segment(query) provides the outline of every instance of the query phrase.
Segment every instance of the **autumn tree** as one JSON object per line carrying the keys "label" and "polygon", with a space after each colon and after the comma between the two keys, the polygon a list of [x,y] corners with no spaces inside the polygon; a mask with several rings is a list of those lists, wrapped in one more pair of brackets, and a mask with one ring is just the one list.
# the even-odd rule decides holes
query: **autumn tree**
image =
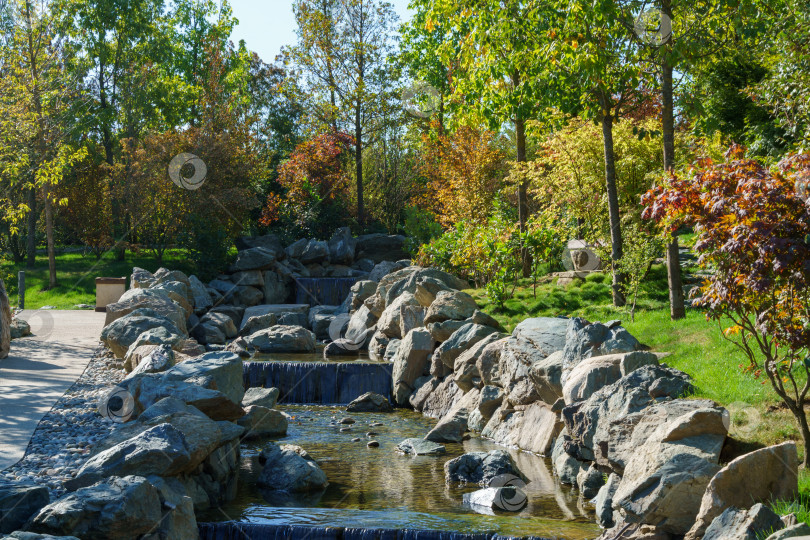
{"label": "autumn tree", "polygon": [[[810,383],[810,248],[806,240],[810,237],[810,204],[797,195],[797,183],[806,183],[810,177],[810,156],[803,154],[784,159],[775,172],[756,161],[744,158],[744,148],[732,147],[723,163],[706,162],[686,176],[671,174],[645,197],[645,216],[659,221],[671,232],[684,225],[693,226],[697,235],[695,249],[699,255],[699,264],[709,271],[694,304],[704,309],[709,319],[719,324],[723,336],[737,346],[748,362],[746,369],[758,377],[764,374],[777,394],[796,418],[805,446],[810,445],[810,428],[805,410]],[[810,453],[804,457],[804,466],[810,465]]]}
{"label": "autumn tree", "polygon": [[284,192],[270,194],[263,209],[261,223],[268,226],[278,222],[288,223],[302,234],[325,236],[345,219],[347,202],[350,190],[350,178],[347,165],[354,142],[347,134],[326,132],[299,144],[289,159],[280,166],[278,182]]}
{"label": "autumn tree", "polygon": [[354,147],[357,218],[362,225],[365,220],[363,151],[378,133],[380,120],[386,114],[391,103],[387,91],[390,80],[395,77],[387,60],[392,52],[392,38],[396,21],[396,15],[391,4],[383,0],[298,0],[294,5],[298,28],[298,44],[287,51],[291,67],[301,71],[304,78],[302,91],[309,97],[308,101],[314,133],[326,128],[336,131],[340,130],[352,134]]}
{"label": "autumn tree", "polygon": [[428,203],[433,209],[439,221],[446,229],[462,221],[481,224],[486,223],[503,183],[505,158],[503,150],[498,146],[496,133],[467,126],[463,126],[454,132],[434,138],[424,136],[424,156],[421,172],[429,181]]}
{"label": "autumn tree", "polygon": [[[550,102],[546,99],[555,93],[551,89],[553,78],[545,76],[547,58],[543,55],[540,41],[552,26],[560,22],[559,13],[551,3],[534,0],[489,0],[476,2],[472,7],[468,2],[457,0],[439,0],[434,4],[432,17],[450,17],[461,32],[460,48],[448,40],[443,42],[445,63],[454,56],[464,70],[464,77],[457,79],[454,91],[466,104],[474,105],[495,131],[509,125],[514,126],[515,160],[519,164],[527,161],[526,121],[538,118]],[[517,185],[518,217],[521,232],[526,232],[529,214],[528,183],[524,181]],[[522,253],[524,278],[529,276],[532,266],[528,251],[524,249]]]}

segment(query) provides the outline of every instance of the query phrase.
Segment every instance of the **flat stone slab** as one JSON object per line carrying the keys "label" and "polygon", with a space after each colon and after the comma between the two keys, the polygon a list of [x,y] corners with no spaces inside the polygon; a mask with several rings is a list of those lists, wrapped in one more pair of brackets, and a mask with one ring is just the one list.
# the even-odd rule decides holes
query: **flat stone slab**
{"label": "flat stone slab", "polygon": [[274,314],[287,313],[300,313],[306,315],[308,315],[311,306],[307,304],[265,304],[246,308],[240,325],[240,330],[245,326],[247,322],[251,317],[264,315],[272,313]]}
{"label": "flat stone slab", "polygon": [[397,449],[406,454],[421,456],[433,456],[445,454],[446,450],[445,446],[437,443],[417,438],[410,438],[404,440],[398,444]]}

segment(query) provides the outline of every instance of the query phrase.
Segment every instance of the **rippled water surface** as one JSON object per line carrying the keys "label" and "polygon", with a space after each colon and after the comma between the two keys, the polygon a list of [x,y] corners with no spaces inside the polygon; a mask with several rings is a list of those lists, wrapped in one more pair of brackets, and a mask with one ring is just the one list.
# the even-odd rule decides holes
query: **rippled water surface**
{"label": "rippled water surface", "polygon": [[[466,452],[505,449],[481,438],[473,438],[461,444],[447,444],[447,455],[437,457],[400,455],[395,448],[398,443],[407,437],[423,437],[436,422],[412,411],[400,410],[389,414],[366,413],[347,413],[339,407],[286,405],[278,407],[291,416],[288,435],[275,441],[281,444],[297,444],[307,450],[323,468],[329,480],[329,487],[323,493],[292,497],[260,489],[254,484],[261,468],[256,460],[265,440],[243,444],[243,461],[238,498],[226,506],[198,517],[203,521],[231,520],[263,523],[378,528],[407,528],[497,533],[518,536],[539,535],[578,540],[599,536],[591,512],[578,498],[574,490],[558,484],[551,474],[550,462],[532,454],[509,450],[518,466],[529,481],[525,490],[529,499],[528,506],[518,513],[477,514],[462,504],[462,493],[477,490],[480,486],[450,487],[445,484],[443,467],[445,462]],[[349,432],[340,432],[341,425],[336,422],[347,415],[357,420]],[[380,443],[379,448],[368,448],[365,443],[372,439]],[[371,428],[372,423],[383,423]]]}

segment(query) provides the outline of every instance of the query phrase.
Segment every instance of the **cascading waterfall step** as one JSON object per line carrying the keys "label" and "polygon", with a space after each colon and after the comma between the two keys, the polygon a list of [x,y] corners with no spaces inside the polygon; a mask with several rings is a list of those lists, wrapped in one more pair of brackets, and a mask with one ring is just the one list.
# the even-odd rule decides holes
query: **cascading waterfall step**
{"label": "cascading waterfall step", "polygon": [[246,388],[257,387],[277,387],[280,392],[279,404],[304,404],[345,405],[367,392],[374,392],[390,398],[392,394],[392,364],[364,362],[308,362],[246,361],[243,365],[244,383]]}
{"label": "cascading waterfall step", "polygon": [[403,529],[350,528],[338,527],[296,526],[234,522],[220,522],[218,523],[197,523],[201,540],[552,540],[545,537],[521,537],[503,536],[493,533],[462,533],[447,531]]}

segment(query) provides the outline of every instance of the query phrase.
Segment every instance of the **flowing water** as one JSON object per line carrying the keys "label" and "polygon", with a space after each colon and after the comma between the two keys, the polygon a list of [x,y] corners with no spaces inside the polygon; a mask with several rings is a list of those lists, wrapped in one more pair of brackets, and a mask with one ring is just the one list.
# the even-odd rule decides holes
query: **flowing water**
{"label": "flowing water", "polygon": [[312,403],[325,404],[347,404],[364,393],[372,391],[390,398],[392,390],[392,363],[372,362],[361,356],[341,357],[337,360],[325,360],[316,354],[286,354],[284,355],[261,355],[243,363],[244,382],[246,387],[277,387],[280,391],[279,403],[292,404]]}
{"label": "flowing water", "polygon": [[[257,458],[265,441],[245,442],[242,451],[243,460],[238,499],[221,508],[197,517],[201,521],[218,522],[232,520],[237,522],[268,525],[265,532],[253,538],[277,538],[285,526],[336,527],[371,529],[413,529],[467,533],[495,533],[508,536],[537,536],[576,540],[598,537],[599,530],[593,523],[591,511],[585,508],[574,490],[558,484],[552,475],[549,461],[528,453],[508,450],[528,481],[525,489],[529,503],[521,512],[484,515],[476,513],[462,504],[462,493],[477,490],[479,486],[458,487],[445,485],[443,466],[445,462],[466,452],[505,449],[475,436],[462,444],[447,444],[447,455],[437,457],[401,455],[394,448],[406,437],[423,437],[437,422],[414,412],[400,409],[392,413],[346,413],[344,408],[312,405],[280,405],[291,418],[287,436],[276,440],[279,444],[297,444],[307,450],[324,469],[330,484],[324,492],[310,495],[292,496],[257,488],[256,482],[260,469]],[[357,421],[348,432],[341,432],[340,419],[348,415]],[[209,538],[233,538],[223,525],[222,533]],[[367,448],[366,442],[373,439],[380,443],[379,448]],[[383,425],[371,427],[375,422]]]}

